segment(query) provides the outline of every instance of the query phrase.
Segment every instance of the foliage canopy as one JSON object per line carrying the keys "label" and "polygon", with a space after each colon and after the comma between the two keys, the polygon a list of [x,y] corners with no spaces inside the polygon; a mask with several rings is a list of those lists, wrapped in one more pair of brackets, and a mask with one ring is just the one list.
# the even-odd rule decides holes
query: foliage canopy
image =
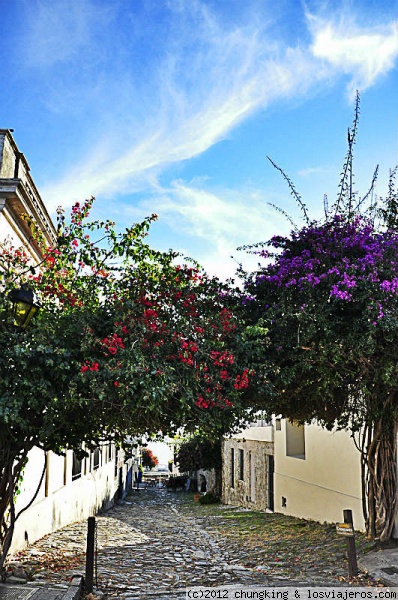
{"label": "foliage canopy", "polygon": [[[153,249],[144,241],[155,215],[119,234],[112,222],[89,221],[93,198],[72,208],[71,220],[67,221],[63,211],[58,211],[57,246],[48,248],[29,215],[24,216],[42,248],[43,258],[41,265],[33,265],[29,254],[7,242],[0,247],[0,367],[0,540],[3,545],[3,560],[10,544],[15,517],[13,500],[16,485],[30,449],[34,446],[60,453],[70,448],[81,454],[83,442],[91,448],[108,439],[122,445],[126,436],[174,431],[183,424],[187,430],[203,429],[220,432],[227,430],[246,416],[241,397],[242,387],[247,387],[247,376],[241,372],[230,349],[239,324],[228,306],[223,284],[203,273],[196,263],[178,264],[178,255],[172,251],[165,253]],[[9,316],[9,292],[26,283],[40,299],[42,309],[27,331],[13,330]],[[11,505],[11,522],[6,516]]]}

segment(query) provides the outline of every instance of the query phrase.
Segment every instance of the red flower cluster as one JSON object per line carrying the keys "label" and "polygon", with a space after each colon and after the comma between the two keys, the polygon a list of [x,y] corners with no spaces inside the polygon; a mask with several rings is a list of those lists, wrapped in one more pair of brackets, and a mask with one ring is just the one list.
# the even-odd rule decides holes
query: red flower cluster
{"label": "red flower cluster", "polygon": [[99,369],[99,363],[95,362],[87,361],[85,361],[80,370],[81,372],[85,372],[89,370],[92,371],[98,371]]}
{"label": "red flower cluster", "polygon": [[44,295],[51,296],[56,296],[62,304],[70,304],[70,306],[82,306],[83,303],[82,300],[72,293],[61,283],[58,281],[53,285],[47,285],[43,291]]}
{"label": "red flower cluster", "polygon": [[233,323],[231,321],[233,315],[231,311],[230,311],[225,308],[224,307],[220,313],[220,319],[222,328],[225,333],[228,333],[236,329],[236,325]]}
{"label": "red flower cluster", "polygon": [[79,225],[82,223],[82,219],[87,217],[88,215],[94,199],[92,198],[85,201],[81,206],[79,202],[76,202],[71,211],[71,222],[74,224]]}
{"label": "red flower cluster", "polygon": [[130,331],[128,327],[124,324],[121,322],[115,322],[115,327],[119,328],[121,331],[123,335],[129,335]]}
{"label": "red flower cluster", "polygon": [[194,354],[198,352],[199,348],[197,342],[191,341],[181,340],[181,352],[177,353],[177,358],[182,362],[192,366],[194,365]]}
{"label": "red flower cluster", "polygon": [[152,306],[152,302],[149,300],[144,296],[143,296],[139,298],[139,303],[144,305],[145,306],[149,307]]}
{"label": "red flower cluster", "polygon": [[213,351],[210,354],[210,355],[213,361],[214,365],[218,366],[222,366],[231,365],[234,363],[234,356],[226,351],[223,352]]}
{"label": "red flower cluster", "polygon": [[53,267],[56,261],[56,257],[60,255],[60,253],[58,249],[49,247],[46,250],[43,254],[43,258],[48,267]]}
{"label": "red flower cluster", "polygon": [[124,349],[125,347],[123,343],[123,341],[116,333],[109,337],[110,338],[105,338],[102,340],[102,344],[106,349],[109,354],[114,355],[116,354],[119,348]]}
{"label": "red flower cluster", "polygon": [[158,314],[155,310],[151,308],[147,308],[143,313],[143,315],[144,321],[148,329],[154,333],[158,333]]}
{"label": "red flower cluster", "polygon": [[237,375],[234,385],[235,389],[237,389],[248,388],[249,384],[249,370],[245,369],[241,375]]}
{"label": "red flower cluster", "polygon": [[200,408],[202,408],[207,409],[215,406],[215,404],[214,402],[210,400],[206,400],[201,396],[199,396],[197,402],[196,400],[196,405]]}

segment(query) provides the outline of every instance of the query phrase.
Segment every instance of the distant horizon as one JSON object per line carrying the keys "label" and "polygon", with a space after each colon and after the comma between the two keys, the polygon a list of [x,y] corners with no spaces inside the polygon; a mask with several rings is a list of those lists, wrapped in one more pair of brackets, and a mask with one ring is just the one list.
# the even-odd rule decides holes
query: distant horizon
{"label": "distant horizon", "polygon": [[36,185],[53,220],[58,204],[68,209],[77,201],[96,196],[92,218],[113,219],[121,230],[151,214],[159,214],[147,241],[163,251],[172,248],[199,261],[208,272],[223,278],[234,275],[238,262],[253,263],[235,248],[289,232],[292,226],[269,203],[279,206],[301,224],[301,214],[281,174],[268,162],[267,155],[288,174],[308,207],[312,219],[322,216],[324,195],[334,202],[347,146],[347,129],[353,121],[356,89],[360,94],[361,115],[354,157],[355,191],[364,196],[368,189],[377,163],[381,167],[375,193],[386,196],[390,169],[398,165],[398,0],[387,4],[381,0],[309,0],[305,2],[286,0],[276,4],[266,0],[248,0],[244,6],[237,0],[82,0],[72,4],[66,0],[20,0],[0,6],[4,32],[0,44],[5,91],[0,108],[0,127],[12,129],[15,142],[27,160]]}

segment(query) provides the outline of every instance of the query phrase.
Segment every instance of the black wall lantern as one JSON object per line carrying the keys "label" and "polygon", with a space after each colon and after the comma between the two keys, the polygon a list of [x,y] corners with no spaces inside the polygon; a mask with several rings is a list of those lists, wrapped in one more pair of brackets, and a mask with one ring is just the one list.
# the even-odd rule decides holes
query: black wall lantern
{"label": "black wall lantern", "polygon": [[23,285],[21,288],[12,290],[9,296],[13,306],[12,309],[12,313],[14,325],[24,330],[30,321],[37,313],[41,306],[35,301],[34,293],[30,289]]}

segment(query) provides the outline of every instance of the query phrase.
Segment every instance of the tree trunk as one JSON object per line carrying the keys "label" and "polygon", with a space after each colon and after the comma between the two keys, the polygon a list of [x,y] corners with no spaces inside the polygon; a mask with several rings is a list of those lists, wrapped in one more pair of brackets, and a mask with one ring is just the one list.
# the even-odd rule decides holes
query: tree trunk
{"label": "tree trunk", "polygon": [[11,546],[13,537],[16,518],[15,511],[15,493],[24,467],[26,463],[27,450],[22,451],[16,457],[14,453],[9,453],[3,450],[0,456],[0,542],[1,546],[0,559],[0,573],[3,574],[4,564]]}
{"label": "tree trunk", "polygon": [[[398,504],[397,499],[397,420],[396,409],[392,405],[392,411],[385,411],[379,420],[365,432],[366,447],[363,459],[367,469],[363,474],[365,481],[364,489],[367,499],[367,515],[365,512],[366,530],[368,538],[382,542],[388,541],[392,536]],[[395,397],[391,400],[395,403]]]}
{"label": "tree trunk", "polygon": [[0,558],[0,571],[3,572],[4,564],[11,546],[12,541],[14,532],[15,524],[15,512],[14,489],[14,478],[11,465],[8,475],[8,482],[9,504],[9,516],[7,520],[3,514],[3,525],[5,534],[2,540],[2,550]]}

